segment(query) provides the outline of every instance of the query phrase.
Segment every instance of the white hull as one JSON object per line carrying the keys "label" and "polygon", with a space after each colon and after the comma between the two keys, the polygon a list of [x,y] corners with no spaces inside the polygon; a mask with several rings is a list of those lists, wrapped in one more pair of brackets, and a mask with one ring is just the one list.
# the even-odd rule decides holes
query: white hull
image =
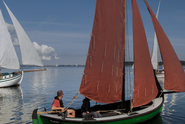
{"label": "white hull", "polygon": [[164,78],[164,71],[159,71],[161,72],[156,73],[157,78]]}
{"label": "white hull", "polygon": [[23,70],[22,73],[18,73],[17,75],[12,75],[12,77],[10,76],[6,77],[8,78],[0,79],[0,87],[8,87],[18,85],[20,85],[21,81],[22,83],[23,75]]}
{"label": "white hull", "polygon": [[157,78],[164,78],[164,73],[159,73],[161,74],[156,74]]}

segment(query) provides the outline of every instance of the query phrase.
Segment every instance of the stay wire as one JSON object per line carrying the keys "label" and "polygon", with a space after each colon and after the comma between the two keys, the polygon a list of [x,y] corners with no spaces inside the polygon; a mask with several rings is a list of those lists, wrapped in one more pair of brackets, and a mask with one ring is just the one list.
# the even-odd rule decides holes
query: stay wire
{"label": "stay wire", "polygon": [[79,90],[78,92],[68,104],[64,107],[66,112],[66,110],[67,110],[76,99],[79,93]]}

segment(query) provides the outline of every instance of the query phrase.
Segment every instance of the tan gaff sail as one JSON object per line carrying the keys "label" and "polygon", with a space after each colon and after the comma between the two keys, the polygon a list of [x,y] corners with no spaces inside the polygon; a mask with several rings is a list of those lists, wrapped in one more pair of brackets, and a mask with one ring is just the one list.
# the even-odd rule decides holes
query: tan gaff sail
{"label": "tan gaff sail", "polygon": [[123,21],[125,13],[124,4],[124,0],[97,0],[94,21],[93,28],[90,43],[88,54],[87,56],[85,68],[80,88],[79,93],[95,101],[103,103],[113,103],[121,100],[122,96],[123,61],[124,27]]}
{"label": "tan gaff sail", "polygon": [[185,90],[185,76],[184,71],[180,62],[169,40],[162,28],[160,24],[156,18],[154,14],[146,0],[145,1],[146,4],[152,19],[153,23],[156,33],[158,41],[161,54],[161,55],[163,62],[165,74],[165,83],[164,87],[166,90],[170,90],[180,92],[184,92]]}
{"label": "tan gaff sail", "polygon": [[133,102],[132,107],[136,107],[138,106],[145,105],[153,100],[157,95],[159,91],[157,87],[155,78],[152,65],[151,62],[149,50],[146,37],[144,28],[139,10],[136,0],[132,0],[133,21],[133,35],[134,53],[134,83]]}

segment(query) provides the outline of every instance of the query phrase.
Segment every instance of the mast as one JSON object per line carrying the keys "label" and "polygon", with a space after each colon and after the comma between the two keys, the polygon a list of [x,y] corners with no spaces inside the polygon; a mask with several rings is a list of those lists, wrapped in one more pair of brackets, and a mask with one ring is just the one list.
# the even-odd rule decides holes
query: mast
{"label": "mast", "polygon": [[123,9],[124,7],[123,12],[123,78],[122,91],[122,110],[125,106],[125,0],[123,0]]}

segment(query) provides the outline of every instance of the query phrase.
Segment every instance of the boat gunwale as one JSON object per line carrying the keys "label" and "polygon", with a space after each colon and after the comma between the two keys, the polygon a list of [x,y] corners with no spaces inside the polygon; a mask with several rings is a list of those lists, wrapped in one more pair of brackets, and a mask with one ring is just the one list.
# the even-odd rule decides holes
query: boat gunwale
{"label": "boat gunwale", "polygon": [[16,76],[10,77],[4,79],[0,79],[0,84],[4,82],[10,81],[18,78],[22,76],[22,73],[17,74]]}

